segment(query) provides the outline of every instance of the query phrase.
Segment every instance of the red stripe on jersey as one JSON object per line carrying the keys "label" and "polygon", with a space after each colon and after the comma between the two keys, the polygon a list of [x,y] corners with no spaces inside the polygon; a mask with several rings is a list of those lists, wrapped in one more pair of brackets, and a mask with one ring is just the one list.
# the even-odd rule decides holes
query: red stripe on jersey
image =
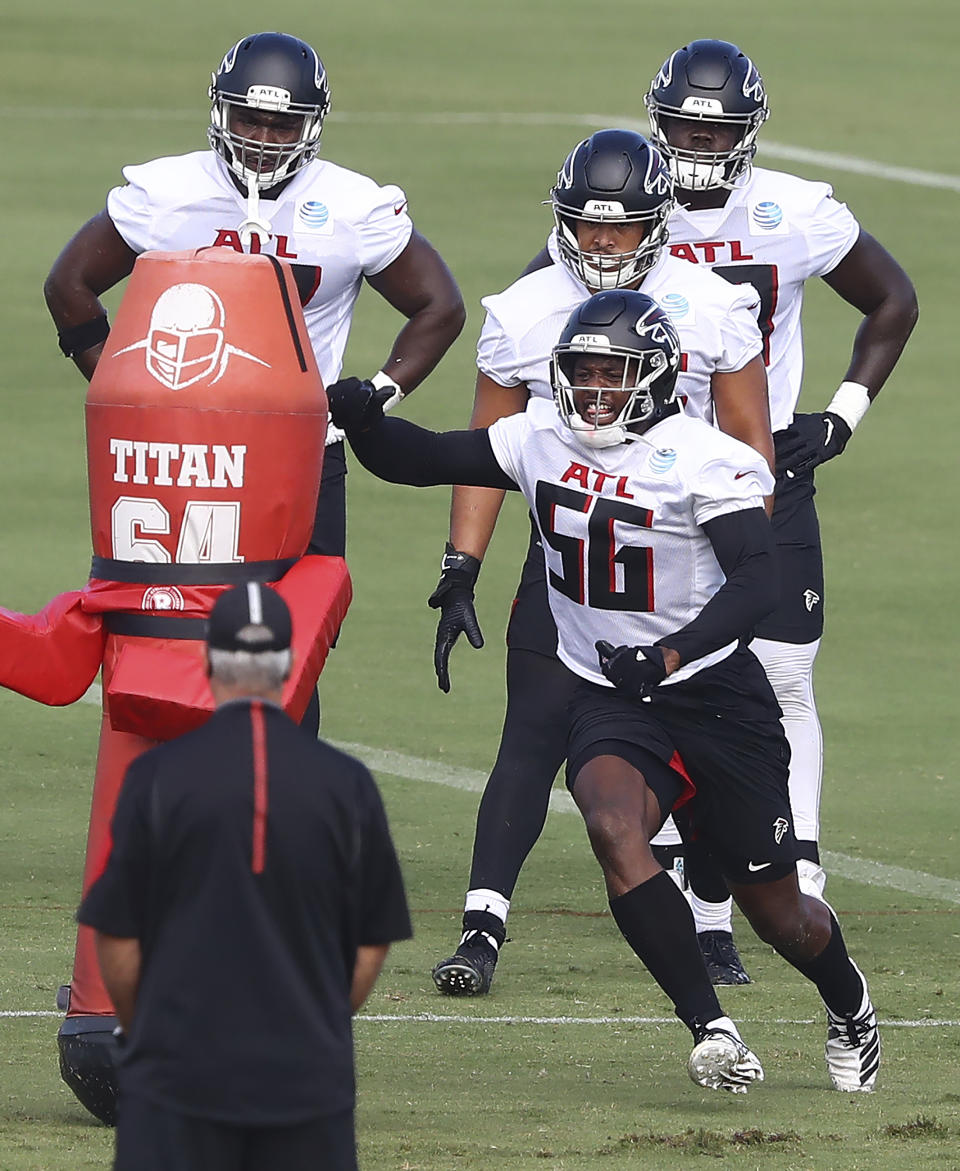
{"label": "red stripe on jersey", "polygon": [[254,804],[252,842],[252,871],[257,874],[263,872],[265,863],[266,833],[268,802],[268,774],[265,725],[262,703],[252,702],[251,710],[254,787],[253,792]]}

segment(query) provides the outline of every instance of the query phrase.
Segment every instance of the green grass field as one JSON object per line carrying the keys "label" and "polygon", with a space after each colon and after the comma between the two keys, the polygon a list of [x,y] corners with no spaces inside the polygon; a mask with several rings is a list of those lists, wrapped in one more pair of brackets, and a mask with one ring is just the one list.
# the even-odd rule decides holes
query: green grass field
{"label": "green grass field", "polygon": [[[80,379],[59,354],[40,288],[58,248],[102,203],[124,164],[204,146],[207,76],[233,39],[268,24],[315,42],[327,65],[335,101],[322,148],[334,160],[405,187],[417,226],[438,246],[462,285],[470,317],[461,339],[405,411],[434,427],[463,426],[470,408],[481,296],[506,286],[541,245],[551,220],[541,203],[565,154],[588,128],[640,118],[646,82],[669,50],[700,34],[737,39],[758,62],[772,98],[760,162],[828,181],[914,277],[922,318],[901,365],[845,455],[817,478],[828,575],[828,627],[816,677],[827,746],[823,846],[835,863],[828,890],[887,1027],[881,1092],[862,1099],[831,1092],[821,1056],[824,1030],[815,993],[740,924],[739,943],[755,984],[723,995],[766,1065],[767,1081],[744,1098],[701,1092],[686,1079],[687,1034],[616,933],[578,817],[558,809],[520,879],[494,994],[478,1002],[440,1000],[428,971],[455,941],[472,837],[477,793],[412,777],[480,778],[494,757],[503,705],[503,625],[524,550],[525,510],[510,501],[480,578],[479,604],[487,648],[454,652],[452,694],[438,692],[431,667],[435,613],[426,607],[446,533],[447,491],[389,488],[355,469],[350,476],[350,561],[357,598],[322,682],[325,734],[374,754],[407,878],[417,937],[396,949],[357,1026],[360,1160],[365,1169],[682,1168],[707,1155],[732,1168],[960,1168],[960,867],[958,850],[956,437],[960,430],[954,241],[960,183],[951,87],[960,19],[951,0],[862,4],[822,0],[761,10],[743,0],[677,6],[490,0],[486,4],[372,1],[331,10],[280,0],[268,10],[242,0],[225,9],[169,0],[164,6],[9,2],[3,10],[0,79],[5,161],[0,189],[5,270],[0,292],[0,603],[29,612],[85,580],[90,559]],[[52,1012],[56,987],[69,977],[97,732],[95,705],[51,711],[0,693],[0,1013]],[[59,1171],[108,1166],[113,1134],[90,1119],[58,1080],[54,1016],[0,1016],[0,1171]],[[807,297],[805,406],[821,410],[844,373],[858,317],[823,286]],[[362,296],[346,370],[366,375],[383,363],[398,322],[374,294]],[[785,161],[785,148],[833,153],[839,160]],[[934,173],[934,180],[890,178],[883,167]]]}

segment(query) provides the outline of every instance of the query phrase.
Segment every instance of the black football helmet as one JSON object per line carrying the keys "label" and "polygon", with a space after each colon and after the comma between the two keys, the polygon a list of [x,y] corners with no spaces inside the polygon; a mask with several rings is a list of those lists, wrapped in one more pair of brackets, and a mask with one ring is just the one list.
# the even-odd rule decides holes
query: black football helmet
{"label": "black football helmet", "polygon": [[[324,119],[330,108],[330,93],[323,65],[314,49],[296,37],[276,32],[264,32],[243,38],[228,51],[212,78],[209,94],[212,104],[208,137],[211,147],[224,158],[231,170],[245,186],[265,190],[288,180],[314,158],[318,148]],[[237,106],[302,116],[299,139],[294,143],[279,145],[242,137],[231,130],[231,110]]]}
{"label": "black football helmet", "polygon": [[[637,282],[654,266],[668,237],[666,222],[674,207],[673,184],[666,162],[659,151],[642,135],[631,130],[608,129],[597,132],[577,145],[568,156],[550,193],[556,226],[559,251],[564,264],[588,288],[601,290],[628,286]],[[582,250],[578,242],[577,220],[594,222],[645,223],[645,235],[636,251],[604,256]]]}
{"label": "black football helmet", "polygon": [[[675,387],[681,360],[681,347],[676,328],[657,301],[640,291],[622,289],[598,292],[582,303],[569,317],[551,356],[550,380],[560,416],[582,442],[591,447],[608,447],[623,443],[678,409]],[[575,376],[576,359],[586,354],[624,358],[621,386],[607,388],[632,393],[617,417],[606,423],[590,422],[577,409],[575,393],[580,390],[596,396],[597,413],[604,390],[576,385]]]}
{"label": "black football helmet", "polygon": [[[693,191],[732,187],[748,173],[756,151],[755,138],[769,112],[762,78],[751,60],[734,44],[720,40],[701,39],[690,43],[672,54],[664,63],[644,99],[654,140],[669,160],[674,179],[679,189]],[[731,150],[719,152],[702,152],[678,149],[670,145],[665,119],[714,122],[736,127],[740,136]]]}

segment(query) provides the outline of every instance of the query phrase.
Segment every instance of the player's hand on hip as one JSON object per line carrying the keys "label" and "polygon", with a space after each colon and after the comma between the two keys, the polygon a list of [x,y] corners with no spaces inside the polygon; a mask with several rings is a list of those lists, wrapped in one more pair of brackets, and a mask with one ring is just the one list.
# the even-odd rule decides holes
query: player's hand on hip
{"label": "player's hand on hip", "polygon": [[371,381],[349,377],[336,382],[326,388],[331,423],[347,433],[367,430],[383,418],[383,406],[394,394],[389,388],[376,388]]}
{"label": "player's hand on hip", "polygon": [[788,428],[779,434],[776,444],[776,474],[779,482],[788,481],[812,469],[842,453],[853,432],[846,421],[834,412],[825,411],[811,414],[797,414]]}
{"label": "player's hand on hip", "polygon": [[605,640],[595,642],[601,673],[620,690],[638,700],[649,694],[668,674],[663,651],[659,646],[644,647],[623,645],[615,647]]}
{"label": "player's hand on hip", "polygon": [[434,664],[439,688],[445,693],[450,691],[449,668],[449,655],[461,633],[465,634],[471,645],[478,650],[485,644],[474,605],[474,591],[481,564],[479,559],[458,551],[448,542],[443,560],[440,581],[428,600],[428,605],[441,611],[436,634],[434,657]]}

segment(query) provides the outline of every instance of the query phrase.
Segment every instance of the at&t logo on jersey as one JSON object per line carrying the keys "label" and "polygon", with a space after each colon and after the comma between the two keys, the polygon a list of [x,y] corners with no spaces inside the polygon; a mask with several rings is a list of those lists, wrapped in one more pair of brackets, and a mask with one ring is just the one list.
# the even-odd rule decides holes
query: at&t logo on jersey
{"label": "at&t logo on jersey", "polygon": [[667,293],[660,299],[660,304],[672,321],[682,321],[687,319],[690,312],[690,301],[680,293]]}
{"label": "at&t logo on jersey", "polygon": [[162,293],[154,304],[146,337],[116,352],[115,357],[135,350],[144,350],[146,369],[150,375],[170,390],[180,390],[208,378],[212,386],[223,377],[231,357],[236,356],[269,368],[269,363],[227,342],[225,334],[226,317],[223,302],[213,290],[200,284],[182,283],[170,287]]}
{"label": "at&t logo on jersey", "polygon": [[659,474],[663,474],[671,469],[677,460],[677,452],[671,448],[665,448],[654,451],[650,458],[649,468],[652,473]]}
{"label": "at&t logo on jersey", "polygon": [[752,217],[755,223],[764,231],[774,231],[783,224],[783,210],[775,201],[764,200],[757,203],[752,210]]}
{"label": "at&t logo on jersey", "polygon": [[316,234],[329,235],[333,233],[333,225],[327,205],[318,200],[304,200],[298,205],[295,217],[296,231]]}

